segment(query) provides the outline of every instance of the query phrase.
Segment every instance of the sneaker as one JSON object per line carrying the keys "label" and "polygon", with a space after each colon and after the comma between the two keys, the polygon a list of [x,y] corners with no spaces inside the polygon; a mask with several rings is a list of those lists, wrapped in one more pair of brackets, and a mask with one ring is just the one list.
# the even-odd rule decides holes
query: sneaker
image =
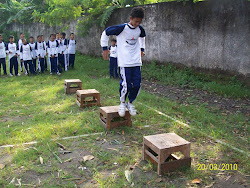
{"label": "sneaker", "polygon": [[13,77],[13,74],[10,73],[10,76]]}
{"label": "sneaker", "polygon": [[124,117],[125,116],[126,108],[126,104],[125,103],[121,103],[119,109],[118,113],[120,117]]}
{"label": "sneaker", "polygon": [[51,75],[54,73],[50,72],[50,76]]}
{"label": "sneaker", "polygon": [[21,76],[19,73],[15,76]]}
{"label": "sneaker", "polygon": [[61,75],[61,73],[59,72],[57,72],[57,75]]}
{"label": "sneaker", "polygon": [[127,107],[131,116],[135,116],[136,115],[136,111],[135,107],[132,103],[128,102],[127,105]]}

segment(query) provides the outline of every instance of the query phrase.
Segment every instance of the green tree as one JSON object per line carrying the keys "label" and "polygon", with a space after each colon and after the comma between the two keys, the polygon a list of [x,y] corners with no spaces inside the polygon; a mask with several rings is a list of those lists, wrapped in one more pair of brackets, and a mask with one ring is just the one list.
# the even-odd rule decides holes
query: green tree
{"label": "green tree", "polygon": [[34,6],[28,1],[25,1],[23,0],[19,2],[17,1],[9,0],[4,3],[0,3],[0,15],[1,23],[0,28],[2,28],[8,24],[15,22],[25,23],[26,21],[30,21],[30,14],[32,14]]}

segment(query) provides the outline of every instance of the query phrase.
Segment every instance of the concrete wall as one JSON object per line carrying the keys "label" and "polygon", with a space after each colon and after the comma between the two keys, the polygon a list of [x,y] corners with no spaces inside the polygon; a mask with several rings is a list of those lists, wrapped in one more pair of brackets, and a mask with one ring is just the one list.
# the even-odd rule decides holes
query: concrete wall
{"label": "concrete wall", "polygon": [[[185,6],[182,3],[174,2],[146,5],[144,7],[146,11],[146,16],[143,25],[146,31],[146,55],[143,59],[146,61],[170,62],[180,64],[191,67],[213,70],[220,70],[250,76],[250,2],[246,0],[220,0],[219,2],[215,0],[193,4],[188,2]],[[99,43],[102,28],[96,27],[92,27],[90,35],[84,38],[76,36],[78,49],[82,54],[100,55],[101,51]],[[132,8],[116,9],[106,26],[117,24],[124,23],[129,21],[128,16]],[[29,33],[36,36],[41,33],[48,36],[51,32],[59,31],[60,27],[49,27],[42,24],[35,24],[31,26],[25,26]],[[72,22],[65,33],[76,32],[76,22]],[[23,27],[17,24],[12,24],[11,29],[18,31],[23,31]]]}

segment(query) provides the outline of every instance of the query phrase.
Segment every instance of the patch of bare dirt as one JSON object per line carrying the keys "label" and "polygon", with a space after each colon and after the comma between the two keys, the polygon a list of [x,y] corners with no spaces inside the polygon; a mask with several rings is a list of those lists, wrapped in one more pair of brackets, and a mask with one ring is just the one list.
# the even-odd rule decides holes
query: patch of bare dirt
{"label": "patch of bare dirt", "polygon": [[224,112],[225,113],[233,113],[240,112],[246,116],[250,116],[250,99],[237,99],[227,98],[214,94],[208,93],[207,91],[185,87],[180,87],[168,85],[162,85],[156,82],[152,82],[147,80],[143,80],[142,83],[142,88],[147,91],[158,95],[164,96],[172,100],[176,100],[180,102],[180,103],[193,104],[199,104],[208,103],[207,108],[215,107]]}

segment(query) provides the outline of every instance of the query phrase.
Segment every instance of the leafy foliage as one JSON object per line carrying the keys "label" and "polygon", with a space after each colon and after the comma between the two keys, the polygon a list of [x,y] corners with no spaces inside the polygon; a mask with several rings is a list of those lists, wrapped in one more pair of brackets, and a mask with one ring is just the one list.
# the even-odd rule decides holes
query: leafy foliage
{"label": "leafy foliage", "polygon": [[63,25],[68,25],[66,24],[73,20],[79,19],[77,27],[79,35],[86,36],[93,25],[104,27],[108,20],[110,16],[116,8],[120,8],[128,6],[134,6],[146,4],[173,1],[183,2],[184,3],[188,1],[196,2],[201,0],[18,0],[7,0],[3,4],[0,0],[0,18],[2,21],[0,25],[0,32],[9,24],[15,22],[24,23],[37,22],[41,22],[47,24],[51,26],[54,25],[58,26]]}

